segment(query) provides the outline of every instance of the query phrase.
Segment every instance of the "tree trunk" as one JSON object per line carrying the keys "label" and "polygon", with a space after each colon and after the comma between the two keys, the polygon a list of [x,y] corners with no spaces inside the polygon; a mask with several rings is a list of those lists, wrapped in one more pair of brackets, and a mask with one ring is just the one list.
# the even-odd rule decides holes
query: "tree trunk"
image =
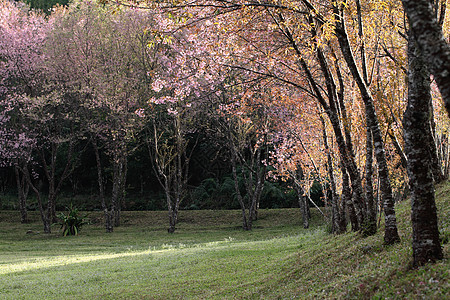
{"label": "tree trunk", "polygon": [[247,230],[251,230],[252,222],[251,217],[247,218],[246,208],[240,191],[236,168],[237,168],[237,160],[236,156],[237,156],[235,151],[234,146],[231,146],[232,149],[230,149],[232,153],[231,152],[232,173],[234,181],[235,192],[238,199],[238,201],[241,207],[242,215],[243,229],[247,231]]}
{"label": "tree trunk", "polygon": [[51,220],[52,223],[57,223],[58,221],[57,217],[56,216],[56,195],[53,190],[50,192],[49,190],[47,209],[47,216],[49,220]]}
{"label": "tree trunk", "polygon": [[175,148],[165,147],[167,140],[160,144],[163,134],[158,133],[159,129],[163,133],[169,133],[166,129],[160,128],[156,125],[167,126],[167,124],[160,124],[156,122],[153,123],[153,145],[148,143],[149,154],[152,159],[152,165],[156,174],[158,174],[157,178],[165,193],[168,212],[169,224],[168,233],[175,233],[178,217],[180,204],[185,194],[189,172],[189,163],[191,156],[186,153],[188,142],[185,137],[185,132],[183,128],[182,117],[178,114],[173,120],[171,129],[175,130],[169,134],[174,140]]}
{"label": "tree trunk", "polygon": [[[261,157],[262,147],[258,147],[257,152],[256,159],[252,161],[253,167],[255,170],[255,179],[256,181],[254,189],[255,190],[252,201],[251,208],[251,215],[252,221],[256,221],[258,218],[258,213],[260,202],[262,191],[264,187],[266,176],[266,166],[261,163]],[[265,135],[265,141],[267,138]]]}
{"label": "tree trunk", "polygon": [[103,174],[102,169],[101,160],[98,147],[96,142],[93,137],[91,141],[93,147],[96,159],[97,171],[97,178],[99,189],[99,195],[101,204],[104,214],[105,229],[107,233],[109,233],[113,232],[114,224],[113,225],[112,214],[107,207],[104,189],[103,178]]}
{"label": "tree trunk", "polygon": [[176,229],[177,220],[178,216],[178,210],[171,205],[169,211],[169,224],[168,233],[174,233]]}
{"label": "tree trunk", "polygon": [[123,166],[122,161],[118,154],[114,154],[113,165],[113,182],[111,198],[111,207],[110,212],[112,215],[113,223],[116,228],[120,223],[120,215],[118,212],[120,205],[120,191],[122,179],[122,170]]}
{"label": "tree trunk", "polygon": [[306,199],[305,198],[303,191],[298,182],[297,181],[294,185],[295,189],[297,193],[299,206],[302,216],[303,225],[304,229],[308,229],[309,227],[309,223],[310,215],[308,214],[308,210],[307,206],[309,205]]}
{"label": "tree trunk", "polygon": [[345,140],[342,132],[339,119],[339,108],[340,104],[345,107],[343,101],[339,104],[338,94],[336,90],[336,86],[328,64],[324,54],[323,54],[322,49],[318,48],[317,53],[318,60],[325,78],[325,81],[327,86],[329,101],[330,113],[329,117],[333,127],[338,145],[342,157],[349,174],[353,193],[354,208],[360,225],[364,222],[366,216],[364,194],[362,184],[361,176],[356,163],[351,140],[350,134],[346,135]]}
{"label": "tree trunk", "polygon": [[[21,222],[22,224],[27,223],[29,222],[26,204],[27,197],[29,184],[28,184],[23,175],[21,176],[20,172],[20,168],[17,162],[14,168],[18,193],[19,207],[19,209],[21,217]],[[24,168],[27,167],[25,164]]]}
{"label": "tree trunk", "polygon": [[408,19],[411,30],[410,36],[413,36],[422,52],[426,64],[433,75],[439,88],[444,103],[449,117],[450,115],[450,47],[444,38],[440,22],[437,20],[435,11],[430,0],[402,0],[403,5]]}
{"label": "tree trunk", "polygon": [[299,207],[301,211],[302,214],[303,226],[305,229],[309,228],[309,221],[311,217],[308,199],[309,201],[309,191],[307,191],[302,187],[301,182],[304,178],[303,168],[299,165],[298,165],[295,173],[294,182],[294,187],[297,193],[299,203]]}
{"label": "tree trunk", "polygon": [[118,184],[118,193],[116,207],[114,215],[114,226],[119,228],[120,224],[121,211],[125,201],[125,196],[126,192],[125,190],[126,186],[127,166],[127,157],[123,155],[120,159],[119,171],[118,175],[120,180]]}
{"label": "tree trunk", "polygon": [[348,200],[346,199],[351,199],[351,192],[348,186],[347,184],[347,186],[343,186],[342,194],[339,205],[340,209],[338,210],[340,211],[339,218],[339,233],[343,233],[347,231],[347,216],[346,212],[347,208],[347,202],[352,200]]}
{"label": "tree trunk", "polygon": [[[434,112],[431,94],[428,98],[429,102],[430,120],[430,127],[429,132],[431,133],[429,137],[430,141],[426,143],[430,146],[429,152],[431,157],[431,165],[433,176],[434,181],[436,184],[440,183],[444,180],[444,176],[443,171],[441,166],[441,162],[438,155],[438,150],[437,146],[435,126],[434,117]],[[423,70],[429,76],[428,67]]]}
{"label": "tree trunk", "polygon": [[416,45],[415,37],[410,34],[408,45],[409,70],[408,79],[408,102],[403,121],[405,141],[405,150],[408,160],[408,169],[409,183],[411,191],[412,218],[413,240],[412,244],[413,252],[413,262],[414,266],[419,266],[431,261],[432,262],[443,258],[443,254],[439,239],[439,232],[437,222],[437,214],[435,202],[435,195],[433,177],[431,166],[432,161],[429,152],[430,146],[426,143],[430,141],[430,111],[429,98],[430,92],[429,77],[426,71],[426,64],[421,55],[422,55]]}
{"label": "tree trunk", "polygon": [[322,124],[323,138],[324,145],[327,156],[327,171],[329,179],[331,192],[331,197],[330,201],[332,214],[332,233],[342,233],[339,223],[341,222],[340,217],[341,215],[339,211],[340,208],[338,202],[338,198],[336,190],[336,186],[333,169],[334,169],[332,160],[331,151],[328,144],[328,139],[325,120],[323,118],[320,114],[320,120]]}
{"label": "tree trunk", "polygon": [[67,152],[64,163],[64,171],[60,174],[56,174],[57,164],[57,155],[61,145],[62,144],[58,143],[52,142],[50,148],[50,161],[48,164],[46,158],[43,148],[40,152],[41,161],[43,165],[44,172],[48,182],[48,190],[47,213],[47,219],[52,223],[56,223],[58,220],[56,216],[56,200],[58,193],[59,193],[64,182],[71,173],[73,149],[73,143],[74,143],[71,139],[68,143],[68,147]]}
{"label": "tree trunk", "polygon": [[443,133],[441,138],[443,142],[441,143],[442,147],[442,152],[443,170],[444,168],[443,173],[444,178],[446,181],[449,177],[450,165],[450,153],[449,140],[449,136]]}
{"label": "tree trunk", "polygon": [[55,143],[51,144],[50,158],[50,162],[48,166],[43,150],[41,150],[41,158],[44,166],[44,170],[48,181],[48,193],[47,214],[47,218],[53,223],[57,222],[56,215],[56,183],[55,185],[56,177],[56,164],[57,154],[59,146]]}
{"label": "tree trunk", "polygon": [[37,198],[38,206],[41,218],[43,225],[44,233],[48,234],[51,233],[51,224],[50,220],[47,216],[46,212],[43,205],[40,190],[34,185],[32,180],[28,169],[26,165],[21,168],[21,170],[28,184],[34,192]]}
{"label": "tree trunk", "polygon": [[252,221],[256,221],[258,217],[258,212],[260,201],[261,196],[264,185],[266,172],[265,171],[265,166],[261,167],[261,170],[257,170],[258,174],[257,173],[255,192],[252,200],[251,209],[250,207]]}
{"label": "tree trunk", "polygon": [[363,235],[368,236],[373,235],[377,232],[376,213],[374,203],[373,184],[372,180],[373,170],[373,147],[372,134],[370,128],[367,128],[366,145],[366,173],[365,177],[366,181],[365,183],[366,193],[366,203],[367,217],[362,229]]}
{"label": "tree trunk", "polygon": [[[364,195],[362,185],[361,176],[353,156],[348,153],[348,149],[345,142],[341,132],[340,128],[337,128],[338,124],[332,126],[335,127],[335,134],[338,147],[341,153],[341,159],[346,170],[345,173],[349,180],[347,183],[351,185],[352,191],[352,197],[349,199],[351,203],[347,203],[350,210],[350,218],[355,217],[352,222],[352,230],[359,230],[361,225],[364,221],[365,215],[365,206]],[[335,117],[331,118],[334,119]]]}
{"label": "tree trunk", "polygon": [[[319,103],[327,114],[333,129],[338,147],[341,160],[349,175],[353,194],[350,200],[354,202],[349,208],[354,208],[350,210],[356,213],[357,221],[360,225],[363,221],[365,212],[364,205],[364,195],[362,185],[361,176],[355,161],[354,155],[349,151],[351,144],[350,140],[346,141],[342,132],[339,111],[338,95],[343,97],[343,83],[339,92],[336,91],[336,86],[325,56],[322,51],[321,47],[317,47],[316,52],[316,56],[318,61],[326,83],[328,93],[329,105],[322,95],[322,90],[318,85],[313,76],[295,40],[289,30],[286,29],[284,33],[297,54],[299,58],[299,63],[304,72]],[[313,13],[316,14],[315,10],[311,5],[307,5],[311,12],[309,19],[309,24],[314,24]],[[311,29],[312,38],[316,38],[316,31],[313,25]],[[353,224],[352,229],[359,228],[358,224]]]}
{"label": "tree trunk", "polygon": [[308,197],[306,196],[301,196],[301,200],[303,201],[302,209],[303,221],[303,225],[304,229],[308,229],[309,227],[309,221],[311,217],[309,208],[309,204],[306,198]]}
{"label": "tree trunk", "polygon": [[400,156],[401,162],[402,167],[406,170],[407,166],[407,160],[406,156],[395,135],[395,134],[388,130],[388,134],[395,148],[398,155]]}
{"label": "tree trunk", "polygon": [[338,19],[335,24],[335,32],[337,36],[341,51],[354,80],[358,86],[365,106],[366,118],[366,122],[372,133],[374,142],[375,154],[379,168],[380,186],[384,205],[385,217],[385,233],[384,240],[386,244],[393,244],[400,240],[397,229],[394,202],[385,154],[384,145],[374,105],[373,99],[359,71],[354,58],[345,27],[344,19],[342,10],[336,5],[334,5],[334,12]]}
{"label": "tree trunk", "polygon": [[343,189],[342,193],[343,197],[342,201],[344,201],[348,211],[349,218],[351,225],[352,231],[359,231],[359,226],[358,219],[357,217],[352,199],[354,192],[352,192],[350,188],[349,177],[347,170],[343,164],[342,162],[341,164],[342,176],[342,181]]}

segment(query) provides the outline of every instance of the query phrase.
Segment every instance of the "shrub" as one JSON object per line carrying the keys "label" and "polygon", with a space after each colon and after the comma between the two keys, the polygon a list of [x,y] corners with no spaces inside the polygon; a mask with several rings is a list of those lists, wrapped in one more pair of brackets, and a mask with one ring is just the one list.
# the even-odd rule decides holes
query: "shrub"
{"label": "shrub", "polygon": [[63,213],[58,214],[58,218],[61,220],[59,224],[61,225],[61,229],[63,229],[63,236],[72,235],[78,235],[78,233],[81,229],[81,227],[85,224],[87,224],[87,215],[83,216],[80,216],[77,208],[74,208],[72,205],[66,209],[68,209],[68,211],[67,215]]}

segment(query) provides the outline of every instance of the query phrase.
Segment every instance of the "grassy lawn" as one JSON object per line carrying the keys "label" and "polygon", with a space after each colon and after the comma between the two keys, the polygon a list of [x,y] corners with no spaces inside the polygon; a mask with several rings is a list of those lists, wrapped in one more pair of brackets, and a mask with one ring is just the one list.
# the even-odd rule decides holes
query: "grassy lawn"
{"label": "grassy lawn", "polygon": [[[240,211],[182,211],[177,231],[170,236],[167,232],[166,212],[123,212],[123,225],[110,234],[104,233],[100,213],[91,213],[92,224],[84,227],[78,237],[61,237],[56,226],[52,235],[43,234],[37,213],[32,215],[33,223],[23,225],[18,223],[19,217],[16,212],[0,212],[0,299],[219,299],[239,299],[338,298],[445,299],[450,294],[449,275],[449,243],[444,244],[444,261],[415,270],[411,270],[411,232],[409,222],[410,204],[406,201],[396,206],[402,243],[392,246],[383,246],[383,227],[375,237],[363,238],[354,233],[335,236],[327,234],[318,214],[314,210],[312,226],[309,230],[302,229],[299,211],[294,209],[262,210],[253,231],[245,232],[240,229]],[[437,190],[441,235],[447,242],[450,235],[450,184],[445,184]]]}

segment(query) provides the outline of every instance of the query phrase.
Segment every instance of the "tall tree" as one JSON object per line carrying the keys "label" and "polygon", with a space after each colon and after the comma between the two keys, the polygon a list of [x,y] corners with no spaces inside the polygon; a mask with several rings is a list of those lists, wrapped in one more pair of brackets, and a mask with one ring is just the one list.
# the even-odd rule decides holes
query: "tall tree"
{"label": "tall tree", "polygon": [[417,44],[435,79],[440,91],[448,113],[450,117],[450,47],[444,37],[442,30],[442,24],[445,17],[446,1],[418,0],[402,0],[403,5],[410,24],[411,35],[416,39]]}
{"label": "tall tree", "polygon": [[409,39],[408,49],[409,65],[408,105],[403,119],[406,145],[405,150],[408,160],[408,173],[411,192],[413,238],[413,258],[415,266],[423,265],[429,261],[434,261],[442,258],[443,254],[439,239],[439,232],[437,222],[437,215],[435,201],[435,195],[433,175],[431,168],[432,162],[431,156],[429,152],[429,145],[423,141],[430,141],[431,134],[429,125],[430,119],[430,79],[422,55],[417,47],[415,38],[411,35]]}
{"label": "tall tree", "polygon": [[[252,97],[253,91],[248,90],[246,95],[235,102],[229,100],[225,92],[222,96],[228,103],[221,104],[219,119],[219,131],[224,140],[224,146],[228,149],[230,157],[235,190],[235,194],[241,207],[243,227],[244,230],[252,230],[253,221],[257,220],[260,200],[267,173],[268,147],[269,137],[270,117],[268,111],[268,103],[265,104],[263,92],[255,91],[260,97]],[[242,192],[241,188],[242,182],[245,187],[245,193]]]}
{"label": "tall tree", "polygon": [[[27,134],[26,126],[20,117],[21,103],[19,95],[24,94],[36,94],[39,89],[39,71],[34,62],[43,60],[40,51],[43,39],[42,26],[44,21],[39,15],[33,14],[28,15],[26,6],[19,7],[19,5],[8,1],[0,1],[0,8],[0,50],[0,103],[1,109],[0,124],[0,148],[1,166],[13,165],[15,170],[21,220],[24,224],[28,220],[26,198],[28,185],[20,169],[26,167],[30,161],[33,147],[33,137]],[[34,25],[38,28],[34,35],[30,27]]]}
{"label": "tall tree", "polygon": [[[448,83],[450,70],[450,51],[447,44],[442,44],[443,38],[436,17],[439,11],[435,9],[434,14],[429,14],[432,12],[431,1],[403,1],[406,12],[409,18],[410,29],[408,39],[408,63],[409,67],[408,80],[408,103],[403,122],[406,147],[406,154],[408,158],[408,173],[411,192],[413,239],[413,262],[416,267],[431,261],[432,262],[443,258],[443,254],[439,239],[439,231],[437,223],[437,216],[434,186],[435,182],[434,177],[439,180],[439,176],[434,176],[433,160],[436,155],[435,148],[431,146],[433,136],[431,122],[432,115],[430,77],[428,66],[434,75],[446,104],[447,110],[450,114],[448,103],[450,87]],[[414,2],[423,10],[420,15],[411,10]],[[428,44],[433,42],[433,48]],[[430,55],[434,56],[431,62]]]}
{"label": "tall tree", "polygon": [[198,100],[202,89],[200,82],[204,79],[203,68],[197,56],[201,54],[197,48],[193,48],[184,30],[173,30],[179,26],[179,19],[161,15],[155,20],[158,25],[154,27],[155,33],[149,43],[149,47],[153,49],[155,65],[154,74],[151,85],[153,96],[149,101],[146,113],[149,120],[149,125],[146,129],[146,140],[151,161],[159,182],[164,191],[168,214],[169,224],[168,233],[175,233],[178,217],[181,202],[185,199],[187,192],[187,185],[189,177],[190,160],[197,143],[196,130],[193,124],[198,107]]}
{"label": "tall tree", "polygon": [[[55,220],[56,198],[65,180],[71,171],[73,148],[76,126],[75,116],[77,111],[77,104],[71,96],[62,90],[55,89],[53,78],[47,69],[49,61],[45,53],[45,44],[53,22],[52,18],[48,20],[34,12],[29,12],[27,6],[1,1],[2,20],[0,30],[2,36],[0,46],[1,55],[3,59],[1,71],[3,76],[1,84],[4,91],[4,101],[7,107],[15,106],[16,110],[9,110],[16,113],[13,119],[13,135],[17,138],[15,142],[15,151],[8,153],[15,156],[15,167],[18,174],[22,173],[28,184],[36,195],[45,233],[51,233],[51,225]],[[47,205],[42,200],[42,191],[33,179],[39,176],[39,172],[45,178],[47,189]],[[32,154],[34,158],[35,168],[39,168],[41,172],[30,171],[28,163]],[[19,184],[19,198],[23,201],[23,186]],[[27,155],[17,156],[20,147]],[[32,141],[27,144],[27,140]]]}
{"label": "tall tree", "polygon": [[[135,113],[148,96],[148,74],[152,67],[147,47],[148,37],[147,30],[153,22],[151,15],[139,11],[125,10],[112,14],[108,6],[103,7],[90,2],[72,4],[65,14],[60,14],[49,41],[48,54],[54,61],[48,68],[57,76],[60,87],[70,91],[82,101],[84,131],[88,132],[96,156],[100,200],[105,216],[105,227],[108,232],[113,231],[113,227],[120,225],[120,212],[125,193],[127,169],[127,160],[130,150],[128,145],[142,124],[142,119]],[[108,156],[112,171],[112,181],[111,198],[108,204],[105,196],[104,173],[99,151],[103,151]]]}
{"label": "tall tree", "polygon": [[150,114],[151,119],[147,137],[147,143],[150,157],[159,182],[164,191],[166,203],[168,211],[169,224],[168,233],[174,233],[178,222],[178,216],[181,202],[185,199],[187,191],[187,184],[189,177],[189,168],[193,145],[189,150],[189,141],[188,133],[191,128],[189,126],[192,119],[192,111],[189,103],[178,101],[174,104],[167,104],[159,103]]}

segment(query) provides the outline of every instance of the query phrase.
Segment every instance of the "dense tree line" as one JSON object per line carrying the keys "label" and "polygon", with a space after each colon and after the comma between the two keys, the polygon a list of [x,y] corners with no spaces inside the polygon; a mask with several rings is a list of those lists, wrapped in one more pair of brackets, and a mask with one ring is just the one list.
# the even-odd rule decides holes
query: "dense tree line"
{"label": "dense tree line", "polygon": [[[447,74],[448,45],[442,32],[448,30],[445,1],[404,1],[404,10],[401,1],[352,1],[330,2],[304,0],[294,3],[200,0],[189,2],[108,3],[74,2],[67,8],[56,6],[48,16],[28,10],[27,6],[2,1],[0,56],[2,64],[0,132],[2,165],[14,172],[23,221],[27,220],[25,198],[30,192],[35,195],[46,233],[54,220],[58,195],[72,183],[86,180],[86,185],[96,189],[108,233],[120,224],[120,214],[130,188],[160,192],[163,205],[169,212],[169,232],[175,232],[180,207],[240,207],[243,229],[250,230],[261,206],[276,207],[269,201],[271,190],[283,207],[297,201],[307,228],[310,205],[318,207],[320,200],[331,208],[323,213],[335,234],[345,232],[349,221],[353,230],[369,236],[378,230],[378,218],[384,215],[385,244],[399,242],[394,204],[410,192],[412,201],[414,263],[418,265],[441,257],[434,199],[434,183],[447,179],[449,172]],[[415,15],[412,5],[426,5],[428,15]],[[440,42],[439,52],[428,45]],[[405,24],[405,10],[412,25]],[[438,85],[429,80],[431,71]],[[420,28],[430,28],[425,35]]]}

